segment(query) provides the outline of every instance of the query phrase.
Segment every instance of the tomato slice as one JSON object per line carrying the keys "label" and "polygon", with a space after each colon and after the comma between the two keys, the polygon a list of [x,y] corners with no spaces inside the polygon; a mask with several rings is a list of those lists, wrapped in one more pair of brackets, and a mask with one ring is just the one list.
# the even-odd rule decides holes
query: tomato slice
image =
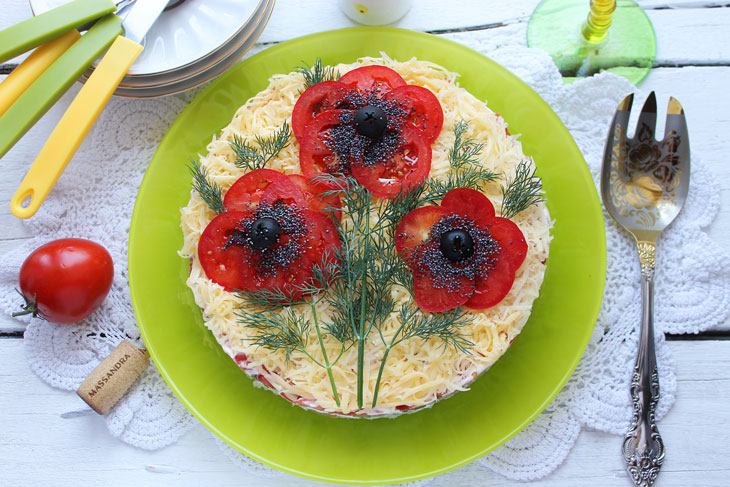
{"label": "tomato slice", "polygon": [[349,103],[345,97],[351,89],[341,82],[335,81],[325,81],[316,84],[310,87],[301,94],[293,109],[292,116],[292,130],[298,141],[304,133],[306,125],[314,119],[319,114],[327,110],[336,109],[350,108]]}
{"label": "tomato slice", "polygon": [[428,239],[432,226],[442,217],[449,213],[440,206],[426,206],[414,210],[405,215],[397,226],[395,234],[395,241],[396,251],[412,269],[414,265],[413,252]]}
{"label": "tomato slice", "polygon": [[372,65],[357,68],[348,72],[340,78],[340,82],[348,86],[349,88],[364,91],[368,91],[375,89],[382,93],[388,92],[406,84],[405,80],[395,71],[385,66]]}
{"label": "tomato slice", "polygon": [[289,205],[294,205],[302,209],[308,209],[329,215],[332,210],[339,221],[342,215],[341,206],[341,201],[339,195],[335,193],[327,195],[323,195],[322,193],[333,189],[323,183],[315,184],[304,176],[297,174],[290,174],[285,177],[271,183],[264,192],[262,200],[272,203],[280,199]]}
{"label": "tomato slice", "polygon": [[306,126],[305,132],[300,142],[300,165],[303,175],[309,179],[323,173],[336,172],[336,168],[341,166],[348,167],[350,161],[340,161],[338,156],[326,142],[332,129],[342,124],[340,118],[347,110],[330,110],[320,114]]}
{"label": "tomato slice", "polygon": [[277,171],[266,169],[257,169],[244,175],[235,182],[228,190],[224,197],[224,205],[227,210],[245,211],[254,209],[260,203],[265,189],[273,182],[287,176]]}
{"label": "tomato slice", "polygon": [[486,276],[479,276],[476,278],[474,294],[466,301],[466,306],[472,309],[486,309],[499,303],[509,292],[514,281],[515,274],[512,265],[503,248],[493,267],[489,269]]}
{"label": "tomato slice", "polygon": [[513,271],[518,270],[526,257],[528,246],[523,234],[517,225],[512,221],[508,219],[500,217],[494,217],[488,225],[487,223],[487,228],[492,238],[498,241],[502,249],[501,255],[509,260],[512,265]]}
{"label": "tomato slice", "polygon": [[304,209],[308,208],[305,196],[297,184],[295,184],[290,175],[281,175],[284,177],[278,178],[270,183],[265,187],[261,196],[260,201],[265,201],[270,204],[273,204],[277,201],[282,201],[288,205],[293,205],[299,208]]}
{"label": "tomato slice", "polygon": [[443,124],[443,110],[436,96],[429,90],[423,87],[414,85],[401,86],[386,94],[386,98],[398,102],[407,112],[406,120],[418,128],[431,142],[440,134]]}
{"label": "tomato slice", "polygon": [[423,310],[429,312],[442,312],[466,304],[470,299],[474,292],[475,284],[473,280],[465,276],[459,276],[454,278],[453,282],[459,286],[456,288],[448,288],[444,287],[440,288],[434,287],[434,279],[429,275],[427,269],[423,269],[414,271],[414,297],[417,305]]}
{"label": "tomato slice", "polygon": [[367,166],[353,164],[351,168],[352,174],[357,180],[361,184],[377,196],[388,198],[395,197],[401,190],[407,191],[423,183],[428,176],[431,166],[431,149],[428,141],[415,126],[406,123],[402,126],[401,133],[403,141],[398,150],[391,160],[377,163]]}
{"label": "tomato slice", "polygon": [[318,212],[313,211],[305,212],[311,230],[309,244],[309,251],[305,255],[309,254],[312,258],[310,262],[314,265],[324,266],[334,264],[340,251],[341,247],[338,231],[330,217]]}
{"label": "tomato slice", "polygon": [[275,273],[263,277],[248,261],[243,261],[239,267],[239,276],[242,290],[253,291],[268,289],[278,289],[290,300],[300,299],[305,294],[303,286],[313,278],[315,265],[322,265],[324,258],[333,258],[340,246],[338,234],[336,229],[330,218],[316,211],[304,210],[302,214],[308,230],[305,240],[302,244],[304,251],[302,255],[288,266],[277,269]]}
{"label": "tomato slice", "polygon": [[478,226],[483,227],[492,222],[495,215],[495,211],[493,205],[487,197],[478,191],[468,188],[457,188],[448,192],[441,202],[441,206],[452,212],[466,217],[474,221]]}
{"label": "tomato slice", "polygon": [[304,176],[297,174],[292,174],[287,178],[299,189],[303,196],[303,202],[306,208],[329,215],[331,208],[338,220],[342,217],[340,196],[336,192],[325,196],[321,193],[334,189],[321,182],[315,183]]}
{"label": "tomato slice", "polygon": [[203,231],[198,246],[198,258],[207,277],[227,290],[240,289],[242,285],[239,275],[239,268],[246,260],[249,249],[236,245],[232,245],[226,248],[226,244],[229,238],[238,226],[243,222],[254,218],[250,212],[236,211],[229,211],[216,216]]}

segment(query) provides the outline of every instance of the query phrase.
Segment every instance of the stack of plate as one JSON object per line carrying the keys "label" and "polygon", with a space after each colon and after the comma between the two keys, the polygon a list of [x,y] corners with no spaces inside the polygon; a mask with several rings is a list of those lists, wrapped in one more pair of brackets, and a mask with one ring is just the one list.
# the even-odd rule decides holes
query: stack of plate
{"label": "stack of plate", "polygon": [[[118,87],[114,94],[129,97],[151,97],[172,94],[190,89],[214,78],[224,72],[241,58],[253,45],[264,29],[274,7],[275,0],[171,0],[168,6],[148,32],[143,40],[144,49]],[[31,10],[36,15],[71,0],[30,0]],[[126,8],[118,14],[123,18],[130,8]],[[84,75],[87,79],[93,68]]]}

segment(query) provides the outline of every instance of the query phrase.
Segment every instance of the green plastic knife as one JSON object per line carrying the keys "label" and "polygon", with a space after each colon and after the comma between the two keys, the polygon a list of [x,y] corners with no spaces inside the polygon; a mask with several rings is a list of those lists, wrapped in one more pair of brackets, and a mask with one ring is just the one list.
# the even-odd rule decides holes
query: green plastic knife
{"label": "green plastic knife", "polygon": [[112,43],[116,37],[123,33],[122,19],[113,14],[109,14],[98,21],[70,47],[45,71],[35,80],[0,118],[0,158],[4,155],[15,143],[60,97]]}
{"label": "green plastic knife", "polygon": [[0,63],[4,62],[59,36],[73,29],[78,29],[116,10],[116,6],[113,0],[75,0],[68,3],[26,20],[20,23],[0,31]]}

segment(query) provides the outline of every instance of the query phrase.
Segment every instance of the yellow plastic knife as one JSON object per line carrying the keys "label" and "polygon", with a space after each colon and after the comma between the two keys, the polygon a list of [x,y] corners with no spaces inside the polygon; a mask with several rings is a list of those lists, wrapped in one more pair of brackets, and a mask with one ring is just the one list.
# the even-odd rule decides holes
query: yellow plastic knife
{"label": "yellow plastic knife", "polygon": [[11,72],[0,85],[0,117],[15,102],[30,84],[34,81],[47,69],[81,36],[77,29],[73,29],[65,34],[45,43],[33,51],[31,55]]}
{"label": "yellow plastic knife", "polygon": [[114,91],[142,49],[141,45],[120,36],[115,41],[73,101],[50,136],[10,201],[11,213],[20,218],[29,218],[38,210],[103,109]]}

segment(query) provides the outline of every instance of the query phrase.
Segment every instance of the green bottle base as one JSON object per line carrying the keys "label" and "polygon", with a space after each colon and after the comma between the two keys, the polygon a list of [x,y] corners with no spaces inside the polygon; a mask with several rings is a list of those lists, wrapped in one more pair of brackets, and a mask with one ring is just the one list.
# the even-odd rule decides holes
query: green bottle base
{"label": "green bottle base", "polygon": [[581,31],[590,9],[590,0],[543,0],[537,7],[529,20],[527,32],[527,45],[532,48],[544,49],[552,57],[567,83],[605,71],[622,76],[635,85],[641,82],[652,69],[656,55],[656,37],[652,24],[644,11],[633,0],[617,0],[617,6],[606,40],[597,44],[584,40]]}

